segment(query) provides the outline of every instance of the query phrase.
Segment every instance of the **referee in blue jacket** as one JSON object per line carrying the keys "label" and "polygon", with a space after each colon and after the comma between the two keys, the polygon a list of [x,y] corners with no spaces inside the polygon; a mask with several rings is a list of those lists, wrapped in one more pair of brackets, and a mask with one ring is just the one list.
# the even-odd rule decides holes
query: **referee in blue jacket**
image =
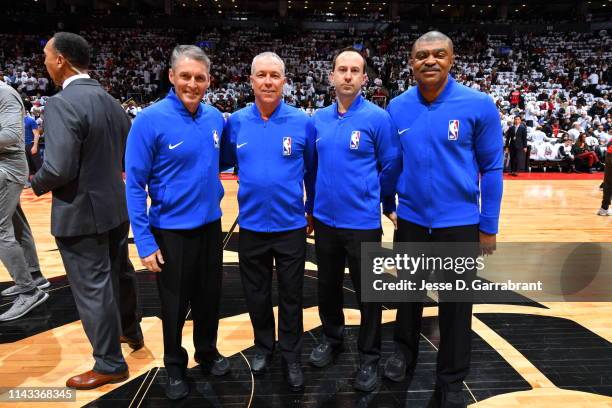
{"label": "referee in blue jacket", "polygon": [[[240,110],[230,116],[225,130],[222,156],[224,165],[238,165],[239,189],[238,193],[239,215],[239,266],[247,305],[254,331],[256,353],[250,364],[254,374],[260,374],[267,369],[275,348],[275,325],[271,295],[273,260],[276,266],[279,304],[278,342],[288,385],[293,391],[303,389],[303,375],[300,362],[303,330],[302,297],[306,249],[306,234],[312,231],[311,213],[315,171],[314,134],[311,119],[303,112],[282,102],[282,92],[285,81],[285,65],[281,58],[273,52],[264,52],[254,57],[251,68],[251,83],[255,97],[255,104]],[[306,193],[306,203],[304,203],[304,189]]]}
{"label": "referee in blue jacket", "polygon": [[[143,264],[150,272],[156,272],[161,305],[164,348],[164,362],[168,375],[166,394],[171,400],[186,397],[189,391],[185,376],[188,360],[187,352],[181,345],[182,331],[189,306],[193,320],[193,340],[195,348],[195,359],[205,371],[217,375],[224,375],[230,370],[229,362],[218,353],[216,346],[222,278],[222,238],[220,201],[223,195],[223,188],[219,179],[220,140],[224,127],[224,119],[218,110],[202,103],[202,98],[210,82],[210,61],[200,48],[190,45],[178,45],[172,52],[169,78],[174,87],[165,98],[139,113],[128,136],[126,155],[126,180],[128,209],[137,248]],[[151,200],[151,206],[147,212],[147,194]]]}
{"label": "referee in blue jacket", "polygon": [[356,390],[373,391],[378,383],[378,366],[381,350],[381,304],[361,302],[361,267],[360,262],[361,242],[381,242],[381,201],[384,214],[395,214],[395,187],[401,164],[401,155],[395,129],[387,112],[363,98],[361,88],[366,82],[366,61],[356,49],[349,48],[341,51],[333,59],[330,81],[335,88],[337,98],[334,104],[317,112],[314,117],[318,162],[314,208],[315,228],[315,246],[318,270],[318,285],[319,313],[322,323],[324,336],[310,354],[310,363],[317,367],[323,367],[329,364],[335,355],[343,350],[344,315],[343,310],[343,284],[345,264],[348,258],[349,270],[361,314],[361,322],[358,341],[360,364],[354,383]]}
{"label": "referee in blue jacket", "polygon": [[[396,242],[479,242],[483,253],[492,253],[495,247],[502,193],[503,139],[499,115],[495,105],[489,96],[459,84],[448,74],[454,61],[453,43],[446,35],[432,30],[416,40],[411,51],[410,63],[418,84],[391,101],[388,110],[397,128],[403,154],[403,169],[397,185],[398,200]],[[465,406],[462,390],[462,384],[469,371],[471,344],[471,303],[439,302],[440,345],[438,354],[436,386],[432,406],[453,407]],[[384,377],[400,382],[413,372],[417,359],[423,307],[423,303],[400,303],[397,312],[394,338],[396,353],[386,362]]]}

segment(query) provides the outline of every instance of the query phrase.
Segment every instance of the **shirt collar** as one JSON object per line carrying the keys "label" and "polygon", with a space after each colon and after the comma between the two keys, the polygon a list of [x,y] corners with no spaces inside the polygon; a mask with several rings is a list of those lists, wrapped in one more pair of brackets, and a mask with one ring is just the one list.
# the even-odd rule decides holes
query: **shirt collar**
{"label": "shirt collar", "polygon": [[[443,90],[436,99],[431,102],[431,104],[437,104],[442,102],[448,97],[455,85],[455,81],[453,77],[449,73],[448,80]],[[428,105],[430,104],[422,95],[417,85],[417,93],[420,99],[424,104]]]}
{"label": "shirt collar", "polygon": [[336,117],[348,117],[352,115],[360,106],[362,103],[364,98],[360,92],[353,101],[345,113],[341,115],[338,111],[338,105],[337,100],[333,103],[334,111]]}
{"label": "shirt collar", "polygon": [[187,115],[193,118],[198,117],[202,112],[202,107],[203,103],[201,102],[199,103],[198,108],[196,112],[192,114],[185,106],[178,96],[176,95],[174,87],[172,87],[169,92],[167,96],[173,103],[176,108],[183,114]]}
{"label": "shirt collar", "polygon": [[77,74],[68,78],[63,82],[62,87],[64,89],[71,83],[75,80],[80,79],[90,78],[91,77],[87,74]]}
{"label": "shirt collar", "polygon": [[[270,120],[274,118],[282,109],[285,103],[282,99],[270,116],[268,120]],[[252,103],[252,112],[255,116],[257,118],[263,120],[260,113],[256,103]]]}

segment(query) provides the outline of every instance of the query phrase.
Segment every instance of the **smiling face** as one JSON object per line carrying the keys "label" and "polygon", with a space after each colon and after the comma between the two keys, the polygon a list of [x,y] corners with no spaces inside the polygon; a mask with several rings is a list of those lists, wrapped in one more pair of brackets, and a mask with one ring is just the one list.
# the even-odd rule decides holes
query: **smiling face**
{"label": "smiling face", "polygon": [[279,104],[282,98],[283,87],[286,81],[282,66],[278,60],[270,57],[262,57],[255,60],[253,66],[253,72],[250,78],[256,102],[260,106],[275,106]]}
{"label": "smiling face", "polygon": [[432,89],[438,89],[444,86],[447,80],[448,74],[454,62],[454,55],[450,42],[443,40],[436,40],[432,41],[420,40],[415,43],[411,54],[410,63],[416,80],[419,86]]}
{"label": "smiling face", "polygon": [[355,98],[367,80],[367,76],[365,72],[363,57],[358,53],[354,51],[346,51],[339,54],[336,59],[334,68],[329,77],[330,83],[333,84],[336,94],[340,98],[346,98],[351,100]]}
{"label": "smiling face", "polygon": [[169,80],[174,86],[176,95],[191,113],[196,112],[203,97],[210,84],[209,70],[205,63],[197,60],[186,57],[182,57],[176,62],[174,67],[169,70]]}

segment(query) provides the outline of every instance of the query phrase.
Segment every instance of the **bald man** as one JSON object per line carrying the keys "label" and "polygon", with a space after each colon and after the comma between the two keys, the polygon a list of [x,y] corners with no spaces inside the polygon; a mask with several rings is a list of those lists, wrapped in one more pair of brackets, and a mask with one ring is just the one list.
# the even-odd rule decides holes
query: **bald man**
{"label": "bald man", "polygon": [[[485,94],[459,84],[449,74],[455,58],[452,41],[444,34],[433,30],[421,36],[412,47],[410,62],[417,84],[390,102],[388,110],[397,128],[403,156],[403,168],[397,186],[398,197],[396,242],[477,242],[485,253],[492,253],[495,247],[502,193],[503,140],[499,114],[492,99]],[[471,346],[471,319],[472,305],[469,301],[458,303],[440,301],[439,308],[440,344],[438,355],[436,388],[432,406],[457,407],[466,406],[461,389],[469,370]],[[423,302],[405,302],[398,305],[394,338],[396,353],[386,362],[384,376],[392,381],[402,381],[413,372],[417,359],[423,307]]]}

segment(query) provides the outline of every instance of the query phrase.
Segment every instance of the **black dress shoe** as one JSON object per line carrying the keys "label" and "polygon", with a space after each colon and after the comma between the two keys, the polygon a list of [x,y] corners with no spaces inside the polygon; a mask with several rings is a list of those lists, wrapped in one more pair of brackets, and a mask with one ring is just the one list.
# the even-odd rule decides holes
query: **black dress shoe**
{"label": "black dress shoe", "polygon": [[343,351],[343,347],[341,346],[334,349],[329,342],[323,341],[316,346],[312,351],[309,357],[309,362],[316,367],[322,368],[328,365],[332,362],[335,357]]}
{"label": "black dress shoe", "polygon": [[395,382],[401,382],[405,380],[407,372],[414,367],[408,368],[404,356],[401,352],[395,352],[386,362],[384,369],[383,376],[388,379]]}
{"label": "black dress shoe", "polygon": [[172,400],[176,400],[184,398],[189,394],[189,387],[185,379],[181,378],[176,378],[168,377],[168,382],[166,386],[165,393],[168,398]]}
{"label": "black dress shoe", "polygon": [[221,355],[222,354],[217,353],[216,357],[212,360],[203,360],[196,354],[194,357],[195,361],[199,364],[203,373],[206,374],[212,373],[215,376],[223,376],[229,373],[231,367],[228,359]]}
{"label": "black dress shoe", "polygon": [[267,370],[270,363],[272,357],[271,355],[267,355],[263,353],[256,353],[250,363],[251,367],[251,371],[256,375],[261,374]]}
{"label": "black dress shoe", "polygon": [[379,381],[378,376],[378,363],[374,364],[371,364],[360,367],[356,375],[355,380],[353,385],[355,389],[360,391],[369,392],[375,390],[378,385]]}
{"label": "black dress shoe", "polygon": [[290,363],[286,365],[286,378],[289,388],[293,391],[299,391],[303,390],[304,385],[304,381],[303,372],[301,366],[299,362],[293,362],[295,363]]}
{"label": "black dress shoe", "polygon": [[125,336],[120,336],[120,343],[125,343],[134,351],[136,351],[144,347],[144,338],[138,339]]}

